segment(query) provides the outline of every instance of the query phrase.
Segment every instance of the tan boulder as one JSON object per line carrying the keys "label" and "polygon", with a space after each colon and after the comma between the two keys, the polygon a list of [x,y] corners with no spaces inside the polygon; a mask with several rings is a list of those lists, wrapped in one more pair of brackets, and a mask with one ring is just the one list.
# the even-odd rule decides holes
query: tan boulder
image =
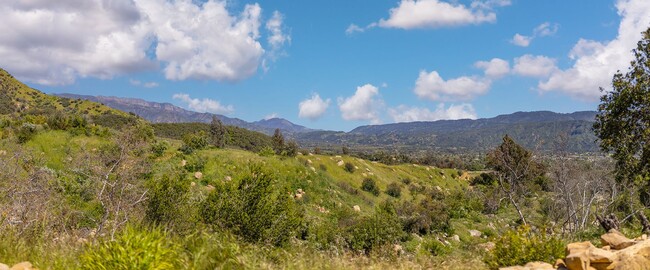
{"label": "tan boulder", "polygon": [[566,267],[570,270],[589,270],[590,268],[590,263],[586,251],[582,251],[578,252],[574,252],[566,256],[564,260]]}
{"label": "tan boulder", "polygon": [[609,265],[615,261],[617,256],[613,252],[593,247],[591,247],[587,252],[588,258],[590,262],[590,266],[598,270],[603,270],[608,269]]}
{"label": "tan boulder", "polygon": [[36,270],[30,262],[23,262],[16,264],[11,267],[10,270]]}
{"label": "tan boulder", "polygon": [[608,269],[619,270],[646,270],[650,269],[650,240],[646,240],[640,242],[635,245],[622,250],[616,251],[617,260],[610,265]]}
{"label": "tan boulder", "polygon": [[510,266],[512,267],[498,268],[501,270],[555,270],[555,268],[550,264],[543,262],[530,262],[523,266]]}
{"label": "tan boulder", "polygon": [[339,166],[343,166],[344,165],[344,161],[342,160],[341,160],[337,162],[338,167]]}
{"label": "tan boulder", "polygon": [[353,208],[355,212],[361,212],[361,209],[359,205],[354,205]]}
{"label": "tan boulder", "polygon": [[0,263],[0,270],[10,270],[9,266],[5,264]]}
{"label": "tan boulder", "polygon": [[196,179],[201,179],[203,176],[202,172],[196,172],[195,171],[194,176]]}
{"label": "tan boulder", "polygon": [[603,246],[607,245],[611,247],[611,249],[618,250],[620,250],[631,246],[635,244],[636,243],[632,240],[628,238],[621,233],[615,229],[611,229],[608,233],[602,235],[601,237],[601,241]]}
{"label": "tan boulder", "polygon": [[567,256],[573,253],[576,253],[585,251],[592,247],[594,247],[592,243],[588,241],[584,241],[586,242],[579,242],[571,243],[567,245],[565,251],[565,255]]}

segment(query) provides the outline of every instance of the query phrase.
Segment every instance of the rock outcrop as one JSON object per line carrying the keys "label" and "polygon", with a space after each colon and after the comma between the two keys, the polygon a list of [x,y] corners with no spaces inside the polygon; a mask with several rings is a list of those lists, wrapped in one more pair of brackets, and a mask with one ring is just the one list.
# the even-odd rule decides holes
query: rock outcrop
{"label": "rock outcrop", "polygon": [[590,242],[577,242],[568,244],[566,248],[566,257],[562,259],[558,259],[554,266],[544,263],[536,262],[532,262],[522,266],[517,266],[502,268],[500,269],[515,270],[544,270],[548,269],[569,270],[650,270],[650,241],[646,235],[634,239],[630,239],[615,229],[613,229],[601,236],[601,248],[596,247]]}

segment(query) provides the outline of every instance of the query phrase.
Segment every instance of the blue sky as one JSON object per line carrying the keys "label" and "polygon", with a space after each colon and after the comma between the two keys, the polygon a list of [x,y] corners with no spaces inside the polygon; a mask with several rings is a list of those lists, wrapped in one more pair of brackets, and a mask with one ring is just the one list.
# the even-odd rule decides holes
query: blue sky
{"label": "blue sky", "polygon": [[28,1],[10,0],[0,10],[0,16],[7,18],[0,29],[0,48],[0,66],[34,87],[49,93],[70,93],[142,98],[150,101],[169,102],[191,110],[214,112],[251,121],[275,115],[312,128],[348,130],[360,125],[409,121],[489,117],[519,111],[545,110],[567,112],[596,109],[600,86],[607,88],[615,70],[626,70],[641,31],[650,26],[650,4],[643,0],[590,0],[560,1],[486,0],[468,1],[434,0],[274,1],[94,0]]}

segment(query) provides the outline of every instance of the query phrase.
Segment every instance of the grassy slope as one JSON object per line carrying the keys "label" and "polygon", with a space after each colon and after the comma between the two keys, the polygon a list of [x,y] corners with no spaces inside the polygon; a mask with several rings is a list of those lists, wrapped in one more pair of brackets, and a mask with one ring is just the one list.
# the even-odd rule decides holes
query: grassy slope
{"label": "grassy slope", "polygon": [[0,68],[0,90],[3,99],[8,98],[13,106],[15,111],[20,113],[27,112],[32,112],[35,110],[53,109],[64,113],[85,114],[83,115],[94,116],[109,113],[122,116],[128,116],[128,113],[113,109],[107,106],[97,103],[84,100],[75,100],[48,95],[26,85],[16,79],[6,71]]}

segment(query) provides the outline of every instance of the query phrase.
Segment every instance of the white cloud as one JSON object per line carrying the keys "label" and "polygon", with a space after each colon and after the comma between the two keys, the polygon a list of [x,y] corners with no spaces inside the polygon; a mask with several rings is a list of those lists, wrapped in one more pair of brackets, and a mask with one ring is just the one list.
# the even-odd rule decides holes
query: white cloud
{"label": "white cloud", "polygon": [[144,16],[132,1],[114,1],[107,3],[97,0],[80,1],[66,0],[59,1],[37,0],[27,1],[9,0],[0,5],[0,15],[3,21],[0,26],[0,65],[22,79],[46,85],[59,85],[72,83],[79,76],[91,76],[106,79],[118,74],[152,67],[152,63],[146,58],[145,51],[149,43],[148,31],[142,21]]}
{"label": "white cloud", "polygon": [[272,18],[268,20],[265,27],[272,34],[268,38],[268,42],[273,49],[278,49],[285,45],[285,43],[291,43],[291,37],[283,31],[283,23],[284,17],[279,11],[274,11]]}
{"label": "white cloud", "polygon": [[379,26],[389,28],[413,29],[416,28],[436,28],[465,25],[487,23],[492,23],[496,21],[496,14],[492,11],[492,7],[509,5],[511,1],[476,1],[469,7],[456,2],[451,3],[438,0],[402,0],[397,7],[390,9],[390,15],[388,19],[381,19],[378,23]]}
{"label": "white cloud", "polygon": [[510,65],[508,61],[498,58],[494,58],[489,61],[478,61],[473,65],[478,68],[483,69],[486,76],[492,78],[498,78],[502,77],[506,75],[510,72]]}
{"label": "white cloud", "polygon": [[515,64],[513,68],[514,73],[521,76],[542,78],[547,77],[552,73],[557,70],[556,63],[555,59],[549,58],[545,56],[535,56],[528,54],[514,59]]}
{"label": "white cloud", "polygon": [[201,3],[185,0],[29,0],[8,0],[0,6],[0,15],[3,19],[0,30],[0,64],[21,79],[48,85],[72,84],[77,77],[95,77],[105,79],[137,71],[156,69],[162,66],[167,79],[177,80],[192,79],[203,79],[223,81],[238,81],[249,77],[256,73],[263,56],[279,48],[291,39],[281,31],[282,16],[276,11],[266,25],[269,33],[268,43],[272,50],[266,51],[260,43],[261,9],[258,4],[246,5],[240,14],[231,14],[227,5],[228,1],[211,0]]}
{"label": "white cloud", "polygon": [[559,28],[559,24],[555,23],[545,22],[538,26],[533,29],[533,33],[531,36],[527,36],[516,33],[513,37],[510,42],[517,46],[524,47],[528,47],[533,40],[538,37],[542,37],[555,35]]}
{"label": "white cloud", "polygon": [[530,44],[532,40],[532,37],[522,35],[518,33],[516,33],[513,37],[510,42],[515,45],[517,46],[524,47],[528,47]]}
{"label": "white cloud", "polygon": [[378,88],[370,84],[357,87],[355,94],[351,97],[338,99],[339,108],[342,114],[342,118],[345,120],[369,120],[371,123],[376,124],[381,122],[379,110],[383,107],[383,101],[377,97],[379,94]]}
{"label": "white cloud", "polygon": [[188,108],[195,111],[200,112],[206,112],[218,114],[229,114],[234,112],[234,107],[231,105],[224,106],[218,101],[206,98],[202,99],[191,98],[188,94],[180,93],[173,95],[173,99],[179,100],[187,104]]}
{"label": "white cloud", "polygon": [[350,24],[346,30],[345,32],[347,35],[351,35],[356,33],[360,33],[365,31],[365,28],[363,28],[355,24]]}
{"label": "white cloud", "polygon": [[436,110],[431,111],[427,108],[411,107],[401,105],[396,108],[389,109],[389,114],[394,122],[403,122],[426,121],[446,120],[469,119],[476,119],[477,115],[472,105],[467,103],[456,105],[450,105],[447,109],[443,103],[442,103],[437,106]]}
{"label": "white cloud", "polygon": [[147,88],[154,88],[159,86],[159,84],[155,82],[143,82],[138,80],[132,79],[130,79],[129,82],[132,85],[137,86],[141,86]]}
{"label": "white cloud", "polygon": [[479,95],[485,94],[489,89],[491,85],[491,80],[485,78],[464,76],[447,80],[446,81],[435,71],[428,73],[425,71],[421,71],[417,80],[414,91],[418,97],[428,99],[434,101],[458,101],[469,100]]}
{"label": "white cloud", "polygon": [[315,120],[321,117],[326,111],[330,104],[331,100],[329,99],[324,100],[316,93],[314,93],[311,98],[304,100],[299,103],[299,118],[307,118],[311,120]]}
{"label": "white cloud", "polygon": [[642,0],[618,0],[616,6],[621,19],[617,36],[614,40],[603,42],[581,39],[574,47],[569,55],[574,61],[573,67],[563,70],[557,70],[546,80],[540,82],[538,86],[543,92],[558,91],[579,99],[593,101],[597,100],[600,95],[599,86],[610,90],[611,80],[617,70],[626,70],[633,57],[631,50],[635,48],[637,43],[642,37],[641,32],[647,29],[650,24],[650,1]]}
{"label": "white cloud", "polygon": [[279,118],[279,114],[274,112],[275,113],[271,113],[271,114],[265,116],[264,119],[265,120],[269,120],[275,118]]}
{"label": "white cloud", "polygon": [[556,34],[559,28],[559,24],[556,23],[552,24],[549,22],[544,22],[535,28],[533,32],[535,37],[540,37],[551,36]]}

